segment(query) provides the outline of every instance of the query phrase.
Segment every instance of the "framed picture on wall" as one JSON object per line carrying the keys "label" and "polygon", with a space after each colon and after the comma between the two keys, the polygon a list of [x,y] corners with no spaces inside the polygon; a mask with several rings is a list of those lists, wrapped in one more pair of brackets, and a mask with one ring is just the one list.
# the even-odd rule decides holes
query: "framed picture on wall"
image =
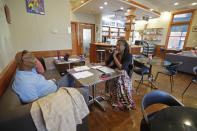
{"label": "framed picture on wall", "polygon": [[26,8],[28,13],[32,13],[44,15],[45,14],[44,7],[44,0],[26,0]]}
{"label": "framed picture on wall", "polygon": [[193,26],[192,28],[192,32],[197,32],[197,26]]}

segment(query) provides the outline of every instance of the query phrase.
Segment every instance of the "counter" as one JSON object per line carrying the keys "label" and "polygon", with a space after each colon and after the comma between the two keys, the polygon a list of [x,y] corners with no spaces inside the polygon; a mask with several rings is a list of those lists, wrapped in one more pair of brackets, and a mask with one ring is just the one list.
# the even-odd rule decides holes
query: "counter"
{"label": "counter", "polygon": [[[103,55],[103,59],[105,56],[105,59],[107,59],[111,53],[110,53],[112,48],[115,48],[116,46],[117,45],[102,43],[91,43],[90,46],[90,54],[89,52],[90,56],[90,63],[98,63],[97,58],[98,57],[97,52],[97,51],[95,50],[100,49],[106,50],[106,55],[107,56]],[[143,48],[142,46],[132,45],[130,47],[130,53],[133,54],[141,54],[141,48]]]}

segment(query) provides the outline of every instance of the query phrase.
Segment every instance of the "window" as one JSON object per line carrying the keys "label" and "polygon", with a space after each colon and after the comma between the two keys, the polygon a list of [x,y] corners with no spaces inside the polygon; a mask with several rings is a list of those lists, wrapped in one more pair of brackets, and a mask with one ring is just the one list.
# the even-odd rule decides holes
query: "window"
{"label": "window", "polygon": [[174,13],[172,19],[169,32],[169,36],[167,36],[167,42],[166,40],[167,48],[170,49],[175,49],[179,50],[183,49],[187,41],[188,34],[189,30],[190,22],[191,24],[192,18],[193,10],[189,11]]}

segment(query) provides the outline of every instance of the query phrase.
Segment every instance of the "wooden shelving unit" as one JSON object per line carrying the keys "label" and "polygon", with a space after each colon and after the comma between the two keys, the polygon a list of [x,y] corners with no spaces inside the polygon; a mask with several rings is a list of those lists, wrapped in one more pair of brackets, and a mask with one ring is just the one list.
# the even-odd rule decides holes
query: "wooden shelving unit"
{"label": "wooden shelving unit", "polygon": [[163,33],[163,28],[148,28],[150,29],[145,29],[142,34],[142,39],[147,41],[154,42],[154,41],[157,42],[161,41],[161,40]]}
{"label": "wooden shelving unit", "polygon": [[114,27],[106,26],[102,26],[102,34],[103,42],[105,42],[104,39],[107,41],[109,41],[111,39],[116,39],[117,40],[122,37],[125,37],[125,32],[123,27]]}

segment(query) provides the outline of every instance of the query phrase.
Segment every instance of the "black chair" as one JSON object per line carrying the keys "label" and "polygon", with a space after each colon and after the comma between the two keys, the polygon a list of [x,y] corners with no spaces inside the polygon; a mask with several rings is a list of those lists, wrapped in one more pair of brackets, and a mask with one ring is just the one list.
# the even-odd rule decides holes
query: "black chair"
{"label": "black chair", "polygon": [[156,81],[158,76],[160,73],[166,75],[170,76],[171,91],[172,93],[172,89],[174,85],[174,77],[177,73],[177,70],[179,66],[183,64],[183,62],[170,62],[172,63],[168,66],[165,66],[165,69],[161,70],[163,71],[158,71],[156,75],[155,80]]}
{"label": "black chair", "polygon": [[149,76],[147,77],[152,77],[153,79],[153,75],[149,72],[149,68],[142,63],[138,62],[139,61],[134,60],[134,67],[133,72],[134,72],[139,75],[141,75],[141,78],[138,85],[136,89],[136,94],[141,83],[143,83],[144,76],[147,75]]}
{"label": "black chair", "polygon": [[149,131],[150,129],[151,123],[151,119],[152,121],[154,117],[157,112],[152,113],[152,114],[147,115],[145,111],[146,108],[154,104],[164,104],[170,106],[185,106],[175,98],[169,94],[165,92],[161,91],[153,91],[151,92],[150,92],[143,97],[141,108],[143,116],[143,119],[141,121],[141,125],[140,127],[141,131]]}
{"label": "black chair", "polygon": [[184,91],[181,96],[182,96],[182,99],[185,93],[192,83],[193,83],[197,84],[197,67],[196,65],[193,69],[194,75],[195,75],[191,82],[189,84]]}

